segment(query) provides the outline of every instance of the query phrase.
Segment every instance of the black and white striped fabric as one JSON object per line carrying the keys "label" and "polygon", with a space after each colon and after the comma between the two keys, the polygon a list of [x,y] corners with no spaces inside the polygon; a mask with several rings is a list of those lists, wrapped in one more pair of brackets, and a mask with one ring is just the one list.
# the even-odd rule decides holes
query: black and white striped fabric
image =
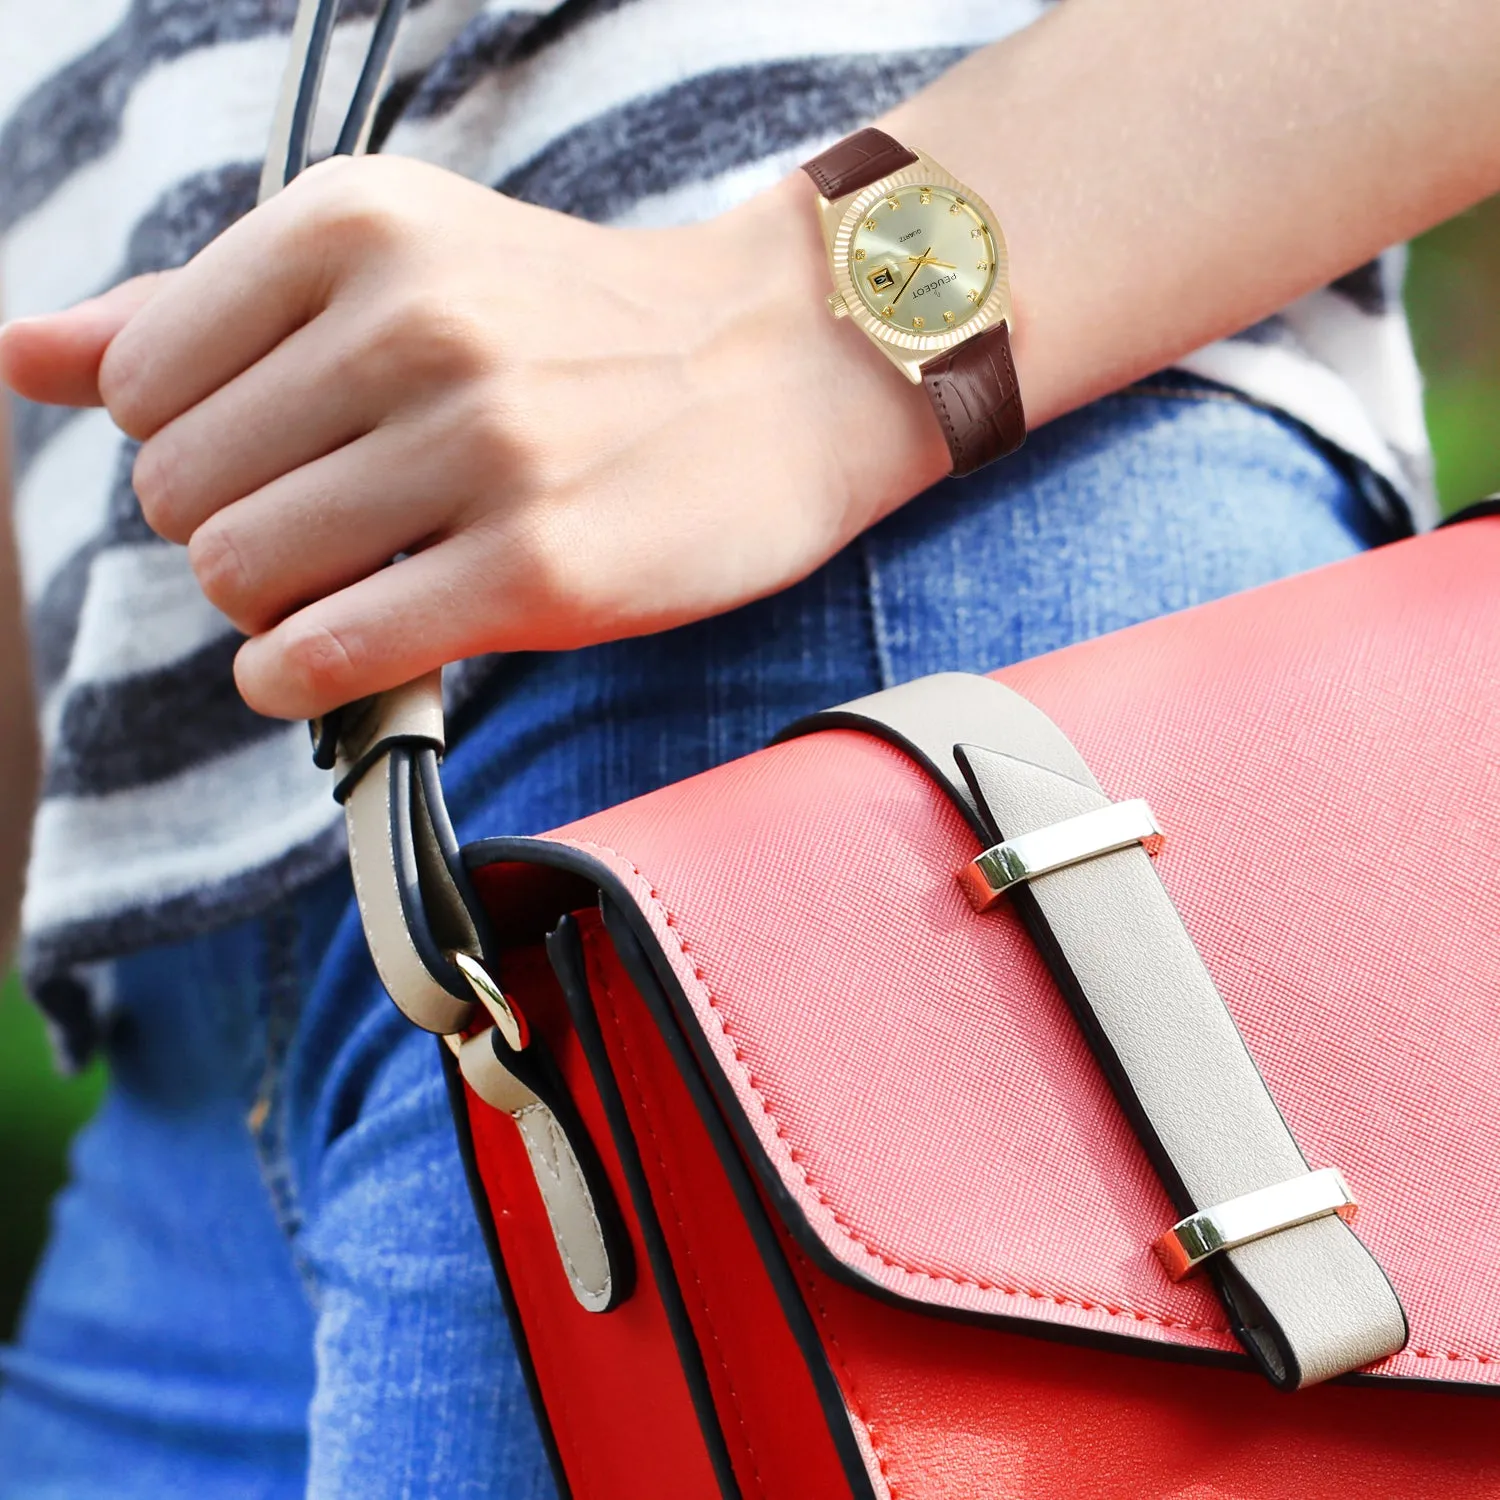
{"label": "black and white striped fabric", "polygon": [[[256,717],[236,697],[230,669],[239,638],[197,591],[183,551],[157,540],[144,525],[129,485],[133,450],[103,415],[19,405],[14,417],[16,514],[48,760],[23,916],[23,967],[75,1057],[90,1045],[90,966],[121,951],[175,939],[251,912],[342,858],[341,828],[325,777],[310,766],[305,729]],[[532,0],[415,0],[398,43],[393,84],[376,126],[385,151],[423,158],[532,202],[602,221],[656,226],[705,218],[768,186],[817,149],[893,106],[974,48],[1034,21],[1047,0]],[[58,309],[144,270],[179,265],[252,205],[296,0],[0,0],[0,281],[8,316]],[[1381,474],[1420,526],[1433,517],[1418,379],[1399,299],[1400,259],[1393,253],[1240,336],[1195,353],[1182,366],[1285,410]],[[314,153],[328,151],[370,36],[373,0],[345,0],[330,59]]]}

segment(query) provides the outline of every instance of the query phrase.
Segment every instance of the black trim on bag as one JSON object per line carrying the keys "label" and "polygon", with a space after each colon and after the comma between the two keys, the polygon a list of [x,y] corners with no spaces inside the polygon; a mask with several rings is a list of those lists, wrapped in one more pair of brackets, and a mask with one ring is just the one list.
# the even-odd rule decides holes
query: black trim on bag
{"label": "black trim on bag", "polygon": [[596,1086],[635,1207],[652,1272],[705,1445],[723,1500],[741,1500],[741,1493],[719,1419],[703,1359],[639,1155],[594,1008],[578,926],[572,915],[564,915],[544,941],[548,959],[565,999],[572,1022]]}
{"label": "black trim on bag", "polygon": [[1496,517],[1500,517],[1500,493],[1469,505],[1440,522],[1436,529],[1440,530],[1475,520]]}
{"label": "black trim on bag", "polygon": [[[908,1299],[869,1279],[831,1253],[814,1230],[747,1121],[737,1096],[702,1036],[690,1004],[667,957],[628,890],[610,868],[582,850],[544,838],[505,836],[474,841],[463,848],[465,863],[471,872],[497,863],[540,866],[583,878],[624,915],[628,929],[645,955],[651,973],[670,1002],[671,1010],[685,1017],[688,1044],[707,1064],[703,1075],[745,1161],[750,1164],[765,1195],[795,1241],[821,1271],[843,1284],[895,1307],[945,1321],[996,1329],[1102,1352],[1217,1368],[1250,1375],[1256,1367],[1248,1354],[1142,1339],[1132,1335],[1049,1323],[1034,1318],[940,1306]],[[1500,1398],[1500,1387],[1487,1384],[1352,1372],[1327,1383],[1361,1385],[1384,1389],[1409,1386],[1432,1392]]]}
{"label": "black trim on bag", "polygon": [[572,1500],[573,1492],[568,1481],[532,1357],[526,1332],[503,1257],[496,1228],[478,1166],[467,1106],[466,1088],[454,1056],[440,1037],[436,1041],[465,1176],[506,1317],[512,1341],[559,1500]]}
{"label": "black trim on bag", "polygon": [[[422,960],[431,968],[429,954],[442,952],[423,897],[422,848],[415,842],[414,827],[420,811],[432,830],[436,851],[466,908],[488,970],[499,973],[499,952],[489,918],[477,896],[462,857],[441,792],[436,751],[399,748],[392,752],[392,820],[397,884],[407,924]],[[621,1209],[601,1159],[545,1037],[533,1029],[524,1050],[513,1052],[493,1026],[487,1033],[494,1055],[503,1068],[533,1093],[550,1112],[567,1141],[588,1192],[609,1269],[610,1299],[597,1315],[605,1315],[621,1305],[635,1288],[635,1257]],[[459,972],[444,956],[443,961],[455,974]],[[409,814],[403,823],[398,814],[402,808]]]}

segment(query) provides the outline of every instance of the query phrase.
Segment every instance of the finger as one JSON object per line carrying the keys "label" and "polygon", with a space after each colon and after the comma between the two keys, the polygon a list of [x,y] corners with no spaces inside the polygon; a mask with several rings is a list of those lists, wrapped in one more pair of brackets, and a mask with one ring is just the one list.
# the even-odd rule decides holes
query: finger
{"label": "finger", "polygon": [[58,313],[15,320],[0,329],[0,379],[19,395],[34,402],[80,407],[100,405],[99,372],[101,361],[112,340],[175,273],[151,273],[126,281],[105,293]]}
{"label": "finger", "polygon": [[347,169],[347,162],[314,166],[283,192],[230,227],[182,268],[170,285],[118,334],[106,351],[99,368],[100,393],[119,427],[142,441],[261,358],[324,306],[334,280],[333,264],[346,241],[320,216],[333,194],[326,186]]}
{"label": "finger", "polygon": [[456,464],[444,464],[445,445],[427,432],[398,424],[382,428],[281,478],[212,516],[191,537],[188,556],[203,593],[239,628],[251,636],[269,629],[292,612],[373,574],[400,552],[413,551],[444,530],[466,502],[464,479]]}
{"label": "finger", "polygon": [[134,464],[133,485],[149,525],[166,539],[184,544],[216,512],[369,433],[384,416],[371,385],[369,363],[355,357],[353,332],[333,325],[331,311],[301,327],[251,367],[170,422],[142,445]]}
{"label": "finger", "polygon": [[261,714],[292,719],[314,717],[369,694],[395,687],[435,668],[487,649],[479,611],[473,607],[482,587],[505,588],[504,582],[486,582],[481,555],[467,534],[437,544],[309,606],[242,646],[235,661],[235,678],[246,703]]}

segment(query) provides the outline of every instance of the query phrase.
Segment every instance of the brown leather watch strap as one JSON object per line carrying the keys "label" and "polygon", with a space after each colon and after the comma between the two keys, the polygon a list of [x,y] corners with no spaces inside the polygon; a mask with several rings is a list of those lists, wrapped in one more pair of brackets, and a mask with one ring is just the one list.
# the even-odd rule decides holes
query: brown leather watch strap
{"label": "brown leather watch strap", "polygon": [[1026,436],[1026,421],[1013,360],[1008,325],[1002,322],[922,365],[923,382],[942,426],[953,461],[953,476],[967,475],[1022,446]]}
{"label": "brown leather watch strap", "polygon": [[[921,365],[923,383],[943,429],[953,461],[953,476],[967,475],[1022,446],[1026,435],[1026,422],[1013,361],[1008,325],[1002,322]],[[843,198],[917,161],[917,154],[881,130],[871,127],[855,132],[802,166],[824,198],[831,201]]]}
{"label": "brown leather watch strap", "polygon": [[824,198],[834,200],[861,189],[873,182],[916,161],[918,155],[879,129],[869,127],[850,135],[803,165],[803,169],[811,178]]}

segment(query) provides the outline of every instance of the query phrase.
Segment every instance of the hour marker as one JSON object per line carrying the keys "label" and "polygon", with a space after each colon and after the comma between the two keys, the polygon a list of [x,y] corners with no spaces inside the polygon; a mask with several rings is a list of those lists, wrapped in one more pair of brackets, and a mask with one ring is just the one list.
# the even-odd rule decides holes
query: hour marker
{"label": "hour marker", "polygon": [[863,261],[866,257],[866,251],[862,248],[857,248],[854,253],[854,259],[857,261]]}
{"label": "hour marker", "polygon": [[990,263],[986,260],[981,260],[977,262],[977,269],[981,271],[988,271],[990,268]]}
{"label": "hour marker", "polygon": [[865,219],[863,227],[867,230],[875,230],[878,226],[877,220],[873,217]]}
{"label": "hour marker", "polygon": [[951,324],[955,322],[956,316],[952,310],[943,312],[944,323]]}
{"label": "hour marker", "polygon": [[927,205],[931,203],[931,189],[924,188],[919,191],[919,203],[922,205]]}
{"label": "hour marker", "polygon": [[979,227],[971,228],[970,233],[971,238],[979,238],[983,237],[985,231]]}
{"label": "hour marker", "polygon": [[894,196],[885,198],[885,202],[889,209],[896,210],[901,206],[898,198]]}
{"label": "hour marker", "polygon": [[967,294],[969,300],[974,303],[979,303],[981,299],[981,292],[977,289],[970,289]]}
{"label": "hour marker", "polygon": [[921,329],[925,327],[925,321],[923,317],[919,316],[915,316],[912,320],[912,327],[915,329]]}
{"label": "hour marker", "polygon": [[961,198],[955,198],[950,206],[949,213],[956,215],[966,206],[965,200]]}
{"label": "hour marker", "polygon": [[887,305],[881,309],[882,316],[889,317],[893,314],[893,306]]}

